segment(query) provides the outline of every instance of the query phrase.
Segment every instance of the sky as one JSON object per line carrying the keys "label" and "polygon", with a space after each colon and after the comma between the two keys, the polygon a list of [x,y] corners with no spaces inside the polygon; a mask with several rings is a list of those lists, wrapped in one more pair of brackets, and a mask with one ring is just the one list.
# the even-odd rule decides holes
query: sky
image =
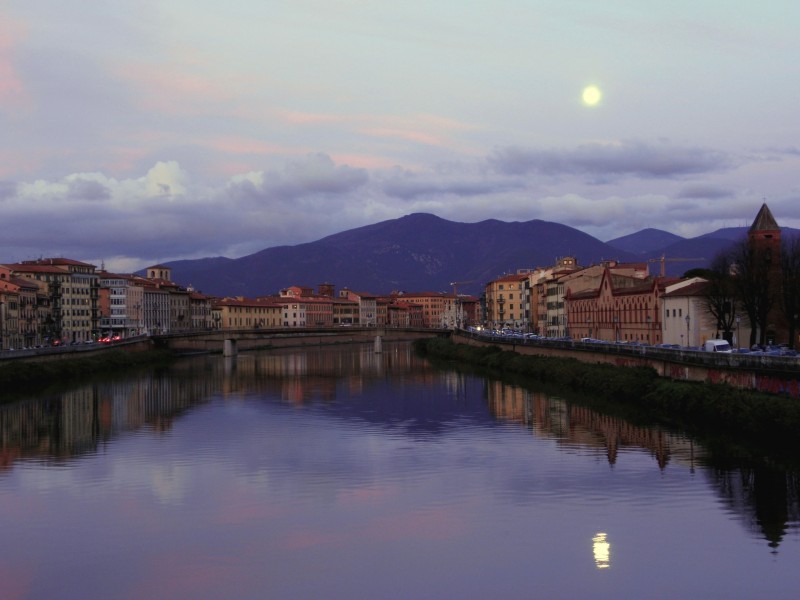
{"label": "sky", "polygon": [[170,260],[216,256],[238,257],[271,247],[311,242],[334,233],[423,211],[457,222],[546,220],[570,225],[604,241],[652,227],[686,237],[750,224],[765,201],[780,225],[800,228],[800,2],[785,0],[735,4],[714,0],[647,3],[636,0],[523,0],[407,2],[376,0],[169,0],[0,0],[0,263],[60,255],[127,272]]}

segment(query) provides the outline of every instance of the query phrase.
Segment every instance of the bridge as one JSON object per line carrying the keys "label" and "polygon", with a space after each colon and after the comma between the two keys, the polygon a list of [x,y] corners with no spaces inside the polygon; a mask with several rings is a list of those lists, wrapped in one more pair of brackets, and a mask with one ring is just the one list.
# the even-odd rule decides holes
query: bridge
{"label": "bridge", "polygon": [[97,342],[74,344],[55,347],[47,347],[0,351],[0,362],[13,361],[27,361],[38,362],[67,359],[79,356],[97,355],[113,349],[122,349],[132,352],[145,351],[155,349],[165,349],[179,355],[214,353],[222,353],[227,356],[235,356],[239,350],[249,350],[317,346],[356,343],[371,343],[378,344],[384,341],[410,341],[425,337],[450,336],[450,331],[443,330],[412,328],[355,327],[354,326],[308,329],[244,329],[208,330],[133,337],[107,344]]}
{"label": "bridge", "polygon": [[316,346],[356,343],[373,343],[377,340],[384,341],[410,341],[424,337],[448,336],[450,331],[418,328],[358,327],[343,327],[303,329],[233,329],[178,333],[152,336],[152,341],[155,348],[167,349],[177,354],[214,353],[222,352],[226,356],[234,356],[241,350],[250,350]]}

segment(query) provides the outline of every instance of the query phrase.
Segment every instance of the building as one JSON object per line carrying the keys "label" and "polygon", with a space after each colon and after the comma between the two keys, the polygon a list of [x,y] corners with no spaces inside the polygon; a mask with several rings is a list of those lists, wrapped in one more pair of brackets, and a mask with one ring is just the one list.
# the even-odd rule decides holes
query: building
{"label": "building", "polygon": [[530,303],[534,308],[531,315],[531,323],[535,332],[541,335],[549,337],[564,337],[570,335],[569,321],[565,308],[566,283],[570,275],[581,270],[575,257],[569,257],[558,259],[553,267],[546,269],[537,269],[529,275]]}
{"label": "building", "polygon": [[101,270],[98,274],[99,280],[99,298],[100,328],[102,336],[119,336],[124,338],[138,335],[144,332],[144,288],[140,278],[133,275],[109,273]]}
{"label": "building", "polygon": [[46,324],[47,330],[46,337],[65,343],[85,342],[97,338],[99,334],[100,318],[98,305],[99,295],[99,280],[94,265],[66,258],[43,258],[36,260],[7,265],[17,276],[41,281],[46,283],[51,322]]}
{"label": "building", "polygon": [[284,317],[284,303],[270,301],[269,299],[248,299],[243,297],[215,299],[211,304],[212,321],[214,329],[253,329],[257,328],[274,329],[279,329],[283,327]]}
{"label": "building", "polygon": [[526,330],[530,328],[530,317],[526,313],[526,308],[530,303],[527,292],[529,288],[529,272],[505,275],[488,283],[485,288],[486,308],[485,322],[486,326],[496,329],[509,328]]}
{"label": "building", "polygon": [[[63,283],[69,280],[70,276],[68,271],[60,267],[45,265],[15,265],[0,265],[0,278],[4,275],[7,280],[17,276],[26,279],[37,286],[37,307],[39,327],[39,344],[62,343],[62,326],[61,309],[62,297],[61,292]],[[0,319],[6,318],[8,313],[8,305],[0,297]],[[9,323],[0,323],[0,338],[4,330],[8,330]],[[14,347],[5,342],[5,345],[0,344],[2,348]]]}
{"label": "building", "polygon": [[648,277],[644,279],[634,276],[615,274],[611,267],[605,266],[598,287],[574,293],[569,289],[565,297],[566,307],[572,335],[576,338],[590,338],[613,342],[634,342],[648,344],[661,344],[663,340],[660,299],[668,285],[678,281],[674,279]]}
{"label": "building", "polygon": [[393,292],[389,297],[396,302],[419,306],[421,311],[422,321],[421,326],[425,328],[442,328],[448,326],[448,315],[455,314],[454,304],[456,299],[454,295],[442,292]]}
{"label": "building", "polygon": [[361,326],[374,327],[377,325],[377,316],[378,312],[377,305],[377,296],[373,294],[362,292],[356,292],[345,288],[339,291],[339,298],[345,300],[358,303],[358,315],[354,324]]}
{"label": "building", "polygon": [[[707,291],[708,282],[702,278],[694,277],[667,286],[662,297],[663,339],[664,343],[690,347],[701,347],[708,340],[722,337],[716,320],[708,310]],[[733,335],[732,346],[741,347],[743,339],[746,348],[750,332],[749,326],[739,318]]]}
{"label": "building", "polygon": [[762,344],[788,343],[788,326],[780,297],[782,287],[781,246],[781,230],[766,203],[763,203],[747,234],[748,254],[747,258],[750,262],[745,271],[752,280],[758,279],[758,291],[753,295],[761,297],[754,304],[755,314],[749,315],[752,327],[755,331],[755,340]]}

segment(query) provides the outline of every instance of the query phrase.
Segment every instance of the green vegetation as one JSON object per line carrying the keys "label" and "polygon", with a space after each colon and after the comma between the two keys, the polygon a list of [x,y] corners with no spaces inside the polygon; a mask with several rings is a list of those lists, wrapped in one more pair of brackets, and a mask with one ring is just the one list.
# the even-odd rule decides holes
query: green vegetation
{"label": "green vegetation", "polygon": [[3,391],[1,398],[6,399],[8,393],[38,391],[53,385],[71,382],[94,375],[119,372],[142,366],[149,366],[165,364],[173,359],[173,355],[167,350],[153,350],[145,352],[128,352],[119,348],[91,356],[77,356],[48,361],[11,360],[0,362],[0,387]]}
{"label": "green vegetation", "polygon": [[456,363],[486,368],[496,375],[521,377],[582,394],[591,405],[604,408],[612,406],[617,414],[624,412],[671,427],[676,427],[705,438],[723,435],[778,450],[796,449],[800,444],[797,434],[800,430],[800,400],[739,389],[726,385],[691,382],[681,382],[659,377],[655,370],[643,367],[624,368],[606,364],[587,364],[574,359],[522,355],[495,347],[476,347],[455,343],[448,339],[430,338],[415,341],[415,349],[422,354]]}

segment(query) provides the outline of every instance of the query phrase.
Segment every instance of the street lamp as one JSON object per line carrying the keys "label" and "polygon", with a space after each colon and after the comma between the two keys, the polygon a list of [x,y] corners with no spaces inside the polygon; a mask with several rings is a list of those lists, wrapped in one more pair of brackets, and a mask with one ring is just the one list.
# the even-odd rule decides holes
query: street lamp
{"label": "street lamp", "polygon": [[690,342],[691,338],[690,337],[690,316],[687,314],[685,318],[686,323],[687,327],[687,347],[691,345]]}
{"label": "street lamp", "polygon": [[740,325],[741,317],[737,315],[736,318],[736,329],[737,345],[737,349],[741,347],[740,344]]}

